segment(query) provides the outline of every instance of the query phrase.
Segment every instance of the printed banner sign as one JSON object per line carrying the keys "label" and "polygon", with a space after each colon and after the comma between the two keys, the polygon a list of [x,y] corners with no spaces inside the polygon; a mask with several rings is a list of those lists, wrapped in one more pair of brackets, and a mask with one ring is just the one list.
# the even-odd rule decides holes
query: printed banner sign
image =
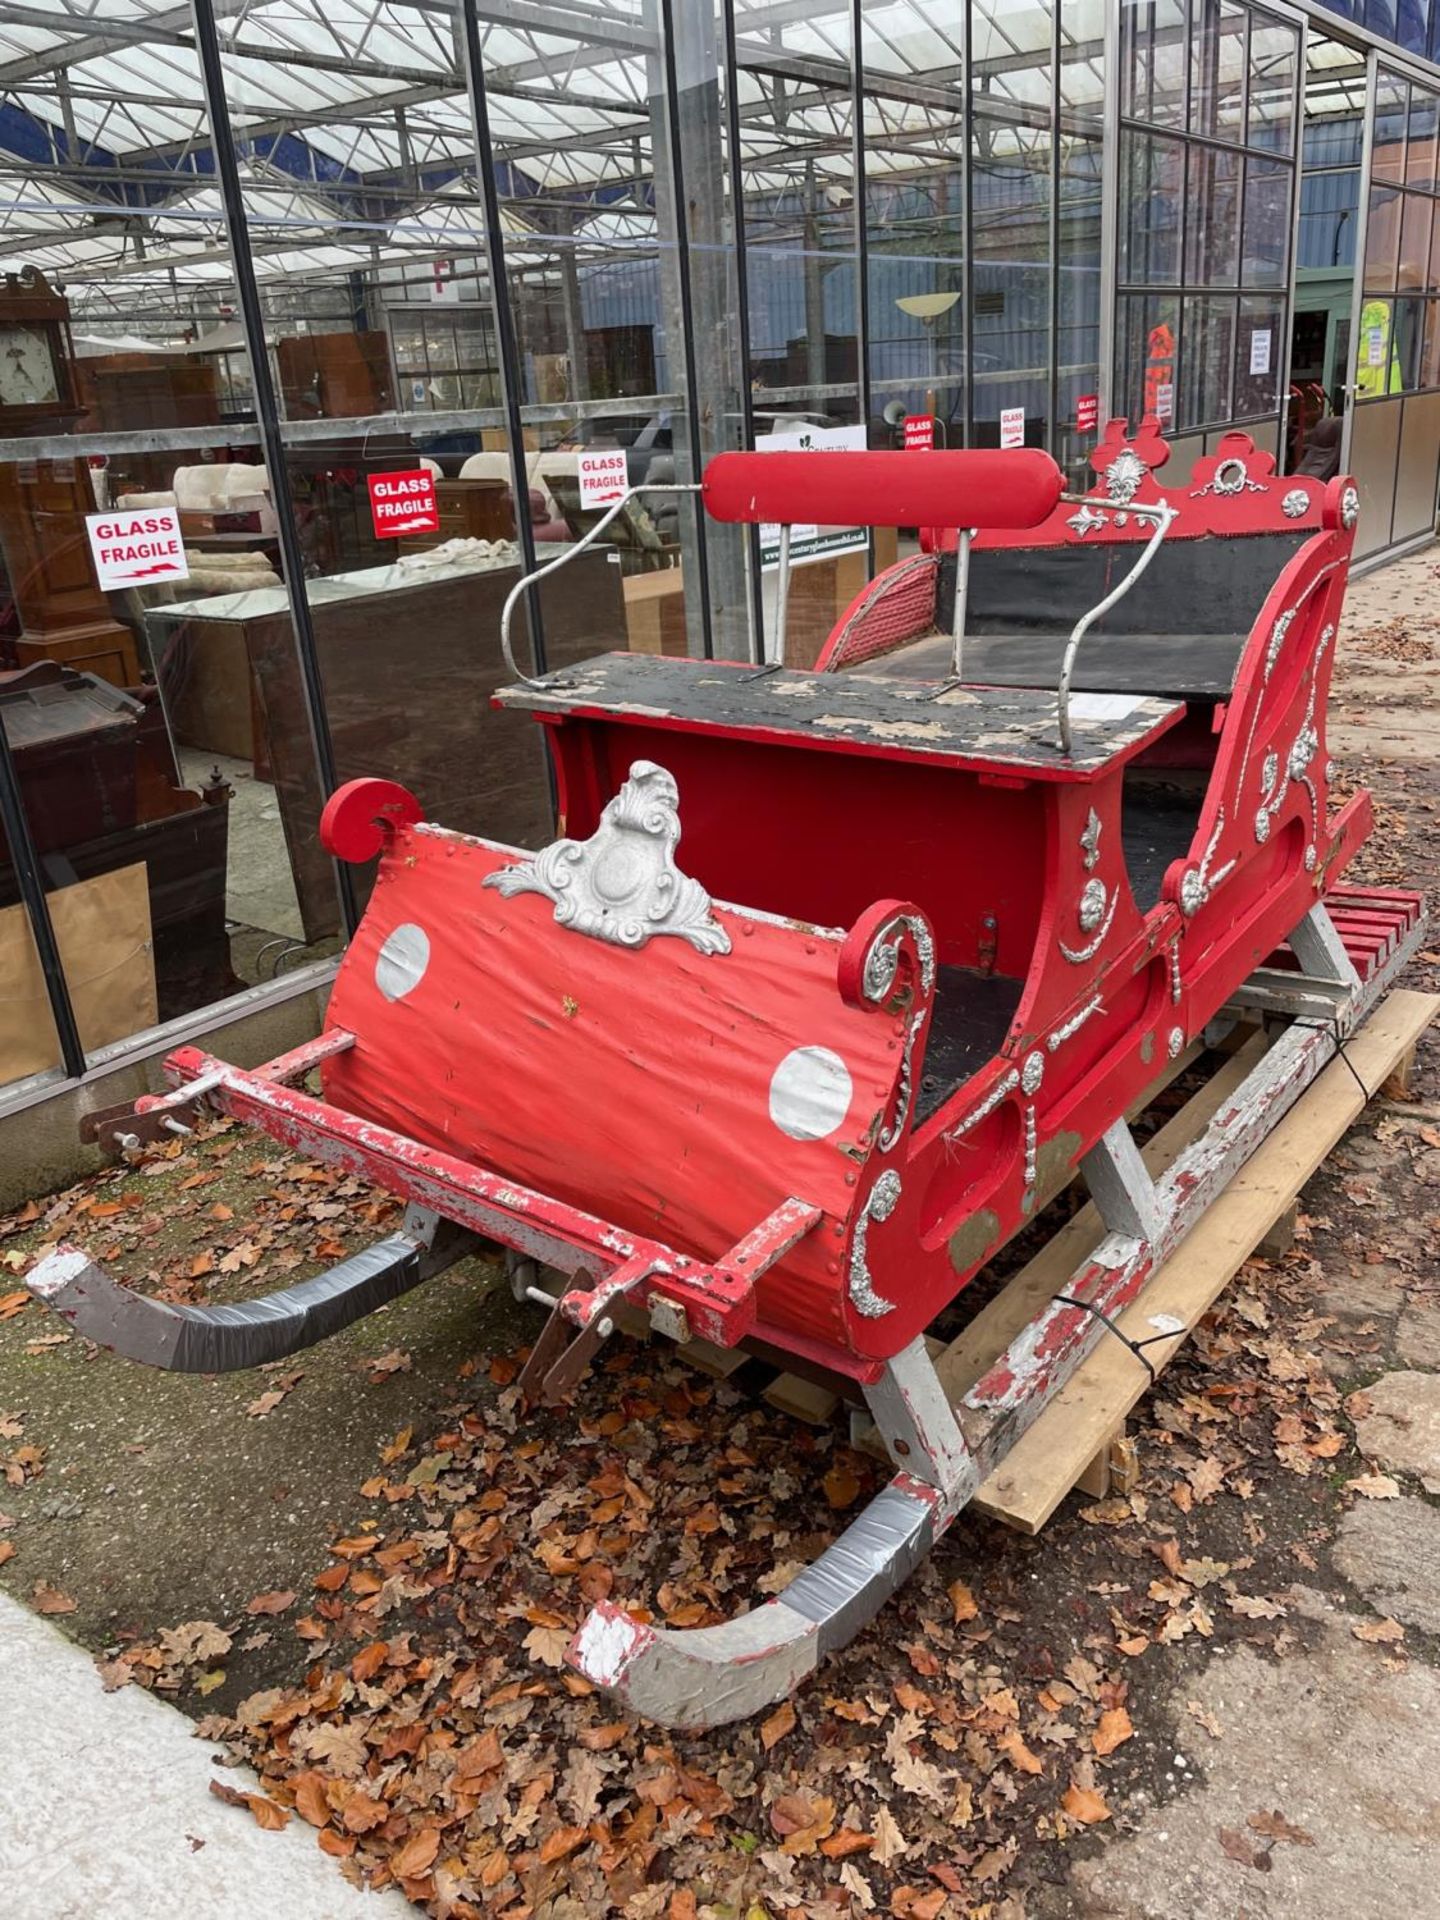
{"label": "printed banner sign", "polygon": [[188,578],[188,570],[177,508],[159,507],[131,511],[94,513],[86,516],[86,527],[99,586],[104,591]]}
{"label": "printed banner sign", "polygon": [[1094,431],[1098,425],[1098,416],[1099,400],[1096,394],[1080,395],[1076,401],[1076,430],[1083,433]]}
{"label": "printed banner sign", "polygon": [[933,450],[935,443],[935,421],[931,414],[906,415],[903,422],[903,445],[906,450]]}
{"label": "printed banner sign", "polygon": [[376,537],[387,538],[439,531],[439,517],[434,478],[427,468],[370,475],[368,485],[373,526]]}
{"label": "printed banner sign", "polygon": [[1023,407],[1013,407],[1000,410],[1000,448],[1005,449],[1019,448],[1025,445],[1025,412]]}
{"label": "printed banner sign", "polygon": [[583,449],[576,455],[581,509],[607,507],[622,497],[629,484],[626,450],[622,448]]}
{"label": "printed banner sign", "polygon": [[[832,428],[801,425],[791,429],[755,437],[756,452],[864,451],[869,437],[864,425]],[[831,527],[796,523],[791,529],[790,558],[794,565],[868,548],[868,529],[861,527]],[[759,529],[762,571],[778,567],[780,530],[778,525],[762,524]]]}

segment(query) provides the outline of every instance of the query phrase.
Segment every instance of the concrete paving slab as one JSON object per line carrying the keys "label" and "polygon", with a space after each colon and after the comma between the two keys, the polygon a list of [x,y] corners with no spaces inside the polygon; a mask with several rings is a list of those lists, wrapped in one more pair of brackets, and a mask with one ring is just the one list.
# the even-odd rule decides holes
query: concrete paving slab
{"label": "concrete paving slab", "polygon": [[1385,1615],[1429,1632],[1440,1633],[1440,1512],[1417,1498],[1382,1501],[1362,1500],[1344,1517],[1332,1555],[1334,1566]]}
{"label": "concrete paving slab", "polygon": [[[1414,1663],[1396,1670],[1383,1648],[1353,1638],[1354,1619],[1311,1596],[1324,1621],[1320,1647],[1277,1662],[1243,1646],[1220,1655],[1199,1678],[1182,1683],[1170,1703],[1179,1751],[1195,1757],[1195,1723],[1186,1710],[1192,1700],[1222,1724],[1223,1739],[1204,1743],[1204,1785],[1144,1814],[1139,1830],[1075,1867],[1069,1892],[1076,1920],[1345,1920],[1383,1920],[1435,1912],[1435,1858],[1440,1836],[1440,1673]],[[1247,1822],[1276,1811],[1313,1841],[1266,1841]],[[1227,1853],[1222,1832],[1240,1852],[1269,1859],[1266,1869]]]}
{"label": "concrete paving slab", "polygon": [[0,1594],[0,1910],[7,1920],[252,1920],[413,1920],[415,1909],[396,1890],[371,1896],[348,1885],[298,1817],[284,1832],[262,1831],[246,1810],[224,1805],[207,1790],[210,1777],[247,1789],[255,1781],[232,1769],[216,1770],[211,1753],[179,1712],[137,1688],[105,1694],[89,1657],[47,1623]]}
{"label": "concrete paving slab", "polygon": [[1412,1303],[1401,1316],[1396,1329],[1396,1354],[1408,1369],[1440,1370],[1440,1304]]}
{"label": "concrete paving slab", "polygon": [[1417,1477],[1429,1493],[1440,1493],[1440,1376],[1412,1370],[1396,1370],[1385,1374],[1364,1391],[1371,1410],[1355,1422],[1358,1443],[1366,1458],[1392,1471]]}

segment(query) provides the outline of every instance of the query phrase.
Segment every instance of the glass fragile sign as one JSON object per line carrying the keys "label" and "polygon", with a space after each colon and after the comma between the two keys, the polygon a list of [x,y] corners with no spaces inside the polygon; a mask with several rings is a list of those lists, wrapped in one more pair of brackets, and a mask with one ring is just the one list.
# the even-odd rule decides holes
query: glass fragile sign
{"label": "glass fragile sign", "polygon": [[374,532],[379,539],[439,531],[439,516],[434,477],[426,468],[370,475],[367,479]]}

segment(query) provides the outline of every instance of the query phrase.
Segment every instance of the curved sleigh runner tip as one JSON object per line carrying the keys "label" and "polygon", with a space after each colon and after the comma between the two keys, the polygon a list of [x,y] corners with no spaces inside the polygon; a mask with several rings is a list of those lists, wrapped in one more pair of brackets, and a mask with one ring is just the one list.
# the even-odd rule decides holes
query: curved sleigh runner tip
{"label": "curved sleigh runner tip", "polygon": [[565,1657],[575,1670],[635,1712],[668,1726],[700,1731],[754,1715],[793,1691],[828,1655],[843,1648],[870,1622],[917,1568],[973,1495],[981,1477],[921,1337],[888,1364],[879,1382],[864,1391],[871,1414],[890,1452],[908,1462],[841,1535],[777,1597],[718,1626],[682,1630],[659,1628],[637,1621],[610,1601],[595,1606],[576,1633]]}
{"label": "curved sleigh runner tip", "polygon": [[255,1368],[282,1359],[347,1327],[475,1251],[479,1240],[421,1207],[410,1206],[401,1232],[369,1247],[299,1284],[239,1303],[205,1307],[173,1304],[138,1293],[114,1280],[102,1265],[74,1246],[63,1244],[35,1266],[26,1281],[29,1291],[86,1338],[133,1361],[172,1372],[215,1373]]}

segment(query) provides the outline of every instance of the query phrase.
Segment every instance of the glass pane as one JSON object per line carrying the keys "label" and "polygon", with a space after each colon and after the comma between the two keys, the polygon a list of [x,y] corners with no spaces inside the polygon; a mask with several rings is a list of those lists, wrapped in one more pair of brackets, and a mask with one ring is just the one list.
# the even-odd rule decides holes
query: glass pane
{"label": "glass pane", "polygon": [[1299,37],[1293,27],[1255,12],[1251,22],[1249,102],[1249,141],[1252,146],[1288,153],[1292,150]]}
{"label": "glass pane", "polygon": [[1398,299],[1395,304],[1393,317],[1394,335],[1392,354],[1392,380],[1402,390],[1413,390],[1418,382],[1426,302],[1414,299]]}
{"label": "glass pane", "polygon": [[[61,1052],[45,978],[27,911],[21,900],[5,831],[0,827],[0,1014],[0,1090],[8,1094],[39,1087],[64,1077]],[[79,892],[68,888],[48,894],[66,972],[75,949],[65,924],[70,903],[61,896]],[[0,725],[14,744],[11,728],[12,701],[8,693],[0,691]],[[24,781],[23,763],[17,753],[17,770]],[[30,812],[35,813],[35,799],[29,799]],[[80,990],[78,971],[73,993]]]}
{"label": "glass pane", "polygon": [[1278,406],[1281,363],[1280,341],[1285,312],[1283,296],[1241,296],[1236,347],[1233,416],[1238,419],[1274,412]]}
{"label": "glass pane", "polygon": [[1434,94],[1417,86],[1412,86],[1407,151],[1406,179],[1409,186],[1433,191],[1437,184],[1437,134],[1440,130],[1440,102]]}
{"label": "glass pane", "polygon": [[1117,337],[1116,393],[1120,411],[1135,425],[1146,414],[1156,415],[1167,430],[1174,425],[1177,330],[1179,319],[1179,300],[1174,295],[1131,295],[1119,301]]}
{"label": "glass pane", "polygon": [[1121,111],[1131,118],[1155,125],[1184,126],[1188,36],[1184,0],[1124,0],[1121,11],[1123,94]]}
{"label": "glass pane", "polygon": [[1392,187],[1372,187],[1367,231],[1364,282],[1366,289],[1389,292],[1395,284],[1403,196]]}
{"label": "glass pane", "polygon": [[1134,284],[1178,282],[1180,271],[1180,226],[1184,192],[1184,147],[1180,142],[1128,131],[1122,137],[1122,178],[1126,197],[1121,216],[1120,280]]}
{"label": "glass pane", "polygon": [[1293,168],[1281,162],[1251,158],[1246,161],[1243,246],[1241,280],[1245,286],[1282,285],[1286,278]]}
{"label": "glass pane", "polygon": [[1073,479],[1083,479],[1087,470],[1082,463],[1096,436],[1093,430],[1078,435],[1073,426],[1077,399],[1097,393],[1100,303],[1100,239],[1102,196],[1101,142],[1073,140],[1065,144],[1059,180],[1058,335],[1056,346],[1058,390],[1056,455]]}
{"label": "glass pane", "polygon": [[1239,284],[1240,209],[1239,200],[1241,157],[1237,152],[1196,145],[1189,150],[1190,184],[1187,207],[1185,284],[1200,286]]}
{"label": "glass pane", "polygon": [[1230,0],[1193,0],[1193,36],[1191,46],[1191,94],[1190,127],[1193,132],[1243,142],[1245,135],[1246,50],[1248,18],[1245,10]]}
{"label": "glass pane", "polygon": [[1400,368],[1394,340],[1394,302],[1387,299],[1368,298],[1362,303],[1355,355],[1354,380],[1358,398],[1373,398],[1400,391]]}
{"label": "glass pane", "polygon": [[1359,170],[1351,169],[1341,172],[1302,174],[1297,266],[1302,271],[1327,270],[1354,265],[1358,220]]}
{"label": "glass pane", "polygon": [[1049,219],[1051,184],[1051,145],[1048,132],[1027,126],[1004,126],[985,117],[976,119],[972,160],[973,307],[972,436],[976,446],[999,446],[1001,410],[1023,409],[1026,444],[1049,445],[1050,288]]}
{"label": "glass pane", "polygon": [[1432,213],[1435,203],[1429,196],[1407,193],[1403,198],[1396,285],[1401,292],[1423,290],[1428,283],[1430,268]]}
{"label": "glass pane", "polygon": [[1052,68],[1052,8],[1035,0],[969,0],[973,85],[989,105],[1010,103],[1049,114]]}
{"label": "glass pane", "polygon": [[[865,106],[870,375],[873,407],[888,422],[912,413],[928,413],[939,419],[938,445],[964,445],[967,379],[964,361],[963,290],[965,121],[962,96],[957,95],[953,112],[890,97],[867,96]],[[917,133],[925,159],[917,159]]]}
{"label": "glass pane", "polygon": [[[199,1013],[334,947],[339,915],[328,856],[323,910],[309,927],[300,915],[274,776],[257,735],[255,665],[243,623],[210,617],[254,592],[272,597],[271,640],[295,658],[291,603],[280,574],[279,511],[260,451],[254,396],[198,64],[167,23],[131,6],[123,35],[73,39],[36,61],[14,116],[28,128],[23,162],[12,152],[0,222],[0,250],[11,273],[0,292],[0,397],[8,414],[0,451],[0,536],[8,611],[0,637],[4,716],[33,838],[41,855],[82,1040],[92,1057],[178,1017]],[[310,232],[284,147],[247,155],[247,166]],[[293,708],[301,778],[318,784],[303,697]],[[31,964],[17,909],[0,975]],[[0,869],[0,915],[17,906],[9,858]],[[261,255],[262,277],[300,266],[295,248],[286,261]],[[49,1019],[35,1016],[49,1063]]]}
{"label": "glass pane", "polygon": [[1429,389],[1440,387],[1440,300],[1431,299],[1425,303],[1423,343],[1418,383],[1421,387]]}
{"label": "glass pane", "polygon": [[1059,84],[1059,105],[1066,129],[1087,124],[1101,131],[1105,97],[1104,42],[1106,0],[1065,0],[1059,10],[1060,63]]}
{"label": "glass pane", "polygon": [[1382,67],[1377,74],[1376,113],[1373,138],[1372,175],[1374,180],[1401,182],[1405,179],[1405,141],[1408,107],[1408,84]]}
{"label": "glass pane", "polygon": [[1231,386],[1235,354],[1236,301],[1232,298],[1193,298],[1185,301],[1179,426],[1181,430],[1221,422],[1231,418]]}

